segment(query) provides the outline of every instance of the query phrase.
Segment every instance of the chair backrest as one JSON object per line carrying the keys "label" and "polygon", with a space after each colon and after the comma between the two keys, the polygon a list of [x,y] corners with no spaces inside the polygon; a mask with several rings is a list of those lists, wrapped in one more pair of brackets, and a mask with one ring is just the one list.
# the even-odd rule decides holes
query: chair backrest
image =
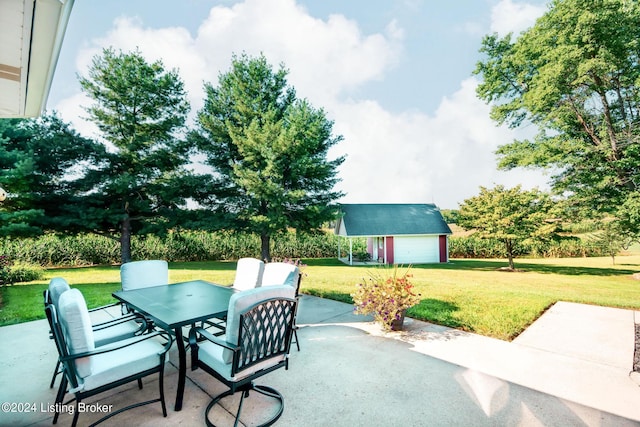
{"label": "chair backrest", "polygon": [[[91,321],[85,300],[81,292],[77,289],[70,289],[61,295],[58,302],[57,315],[60,327],[58,332],[62,332],[58,338],[61,342],[61,345],[63,354],[61,356],[71,355],[94,350],[95,346]],[[92,361],[90,357],[76,359],[74,363],[68,363],[64,366],[74,372],[80,378],[84,378],[92,374]],[[73,383],[72,379],[75,375],[69,375],[69,380]]]}
{"label": "chair backrest", "polygon": [[300,277],[300,272],[298,267],[290,263],[278,262],[272,262],[265,265],[261,286],[288,285],[297,289]]}
{"label": "chair backrest", "polygon": [[[46,315],[50,328],[51,333],[51,337],[54,341],[57,350],[60,357],[62,357],[68,353],[65,346],[57,315],[57,311],[54,305],[45,298],[45,311]],[[46,294],[49,291],[45,291]]]}
{"label": "chair backrest", "polygon": [[136,289],[154,286],[166,285],[169,283],[168,270],[168,263],[163,260],[146,260],[142,261],[135,261],[122,264],[120,268],[120,273],[122,288],[124,290]]}
{"label": "chair backrest", "polygon": [[53,316],[58,316],[56,315],[60,295],[70,289],[69,285],[65,279],[60,277],[55,277],[50,280],[48,288],[44,291],[43,295],[45,311],[50,328],[51,334],[54,339],[60,353],[59,343],[55,335],[52,315],[47,306],[53,306],[52,310],[54,311]]}
{"label": "chair backrest", "polygon": [[278,286],[260,287],[236,293],[230,298],[225,337],[226,341],[240,346],[241,348],[234,361],[234,353],[226,348],[223,352],[223,359],[225,363],[232,363],[232,377],[236,373],[266,360],[275,358],[274,364],[281,362],[288,354],[292,331],[296,305],[295,291],[291,286],[285,285]]}
{"label": "chair backrest", "polygon": [[233,288],[243,290],[251,289],[260,286],[262,279],[265,265],[263,261],[255,258],[240,258],[237,263],[236,271]]}
{"label": "chair backrest", "polygon": [[59,298],[62,294],[71,289],[68,283],[63,277],[55,277],[50,280],[45,299],[45,304],[49,303],[54,304],[57,310]]}

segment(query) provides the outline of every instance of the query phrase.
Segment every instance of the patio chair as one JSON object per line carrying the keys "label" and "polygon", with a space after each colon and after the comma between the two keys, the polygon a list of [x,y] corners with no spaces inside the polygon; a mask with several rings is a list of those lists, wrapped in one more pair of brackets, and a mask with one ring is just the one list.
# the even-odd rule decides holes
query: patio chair
{"label": "patio chair", "polygon": [[[46,308],[47,316],[51,323],[64,373],[55,401],[56,412],[53,419],[53,424],[57,423],[61,408],[75,400],[72,427],[78,423],[80,402],[84,399],[133,381],[137,381],[140,388],[142,387],[141,378],[157,373],[159,377],[159,397],[148,401],[138,402],[109,413],[94,424],[99,423],[126,410],[152,403],[161,402],[163,417],[167,416],[163,384],[164,367],[168,351],[173,341],[169,333],[159,331],[119,341],[100,347],[95,346],[94,335],[84,297],[78,289],[71,289],[62,294],[58,302],[58,309],[51,303]],[[74,394],[74,398],[62,405],[68,386],[68,392]],[[167,341],[163,344],[158,341],[158,335]]]}
{"label": "patio chair", "polygon": [[122,264],[120,268],[120,273],[122,288],[124,290],[138,289],[147,287],[165,285],[169,284],[168,262],[163,260],[143,260],[141,261],[134,261]]}
{"label": "patio chair", "polygon": [[254,258],[240,258],[237,263],[234,281],[232,287],[239,290],[245,290],[254,288],[260,286],[262,279],[265,266],[264,261]]}
{"label": "patio chair", "polygon": [[262,277],[261,286],[281,285],[285,284],[297,288],[299,284],[300,277],[300,272],[298,267],[292,264],[283,262],[269,262],[271,263],[266,263]]}
{"label": "patio chair", "polygon": [[[261,260],[249,257],[247,257],[238,259],[236,267],[235,277],[232,286],[235,289],[242,291],[255,288],[260,286],[262,279],[265,263]],[[203,322],[202,326],[207,328],[214,327],[218,329],[217,335],[221,335],[224,334],[225,328],[226,317],[219,319],[211,319]]]}
{"label": "patio chair", "polygon": [[[302,276],[298,267],[290,263],[277,262],[266,263],[261,285],[263,287],[267,286],[280,285],[284,284],[293,287],[295,290],[295,296],[298,301],[299,299],[299,292]],[[294,331],[295,343],[298,351],[300,351],[300,347],[297,332],[298,327],[294,325]]]}
{"label": "patio chair", "polygon": [[[143,333],[147,328],[146,322],[142,316],[134,314],[122,316],[109,320],[92,324],[92,328],[94,333],[94,340],[97,348],[110,343],[135,336]],[[63,277],[54,277],[50,281],[48,288],[44,292],[44,306],[52,304],[57,308],[59,299],[62,294],[71,289],[68,283]],[[60,360],[58,360],[50,383],[50,389],[54,386],[56,377],[61,373],[60,368]],[[119,306],[118,302],[113,304],[89,310],[89,312],[96,312],[112,306]],[[50,338],[54,339],[52,323],[49,321],[50,333]]]}
{"label": "patio chair", "polygon": [[250,390],[276,399],[279,405],[276,414],[263,425],[271,425],[281,416],[283,409],[283,396],[271,387],[254,384],[254,380],[279,368],[288,368],[288,359],[296,305],[293,288],[284,285],[264,288],[260,287],[237,293],[232,296],[229,303],[226,332],[224,337],[213,336],[202,328],[192,328],[189,334],[189,341],[192,359],[192,371],[201,368],[230,388],[214,398],[207,407],[205,413],[205,421],[208,426],[214,425],[209,419],[210,410],[221,400],[238,392],[242,392],[235,420],[239,422],[244,399],[249,397]]}
{"label": "patio chair", "polygon": [[[169,281],[168,265],[167,261],[161,260],[144,260],[140,261],[135,261],[122,264],[120,268],[120,274],[122,289],[125,290],[139,289],[153,286],[168,285]],[[123,305],[123,313],[129,313],[133,311],[130,308]],[[151,320],[147,320],[149,324]]]}

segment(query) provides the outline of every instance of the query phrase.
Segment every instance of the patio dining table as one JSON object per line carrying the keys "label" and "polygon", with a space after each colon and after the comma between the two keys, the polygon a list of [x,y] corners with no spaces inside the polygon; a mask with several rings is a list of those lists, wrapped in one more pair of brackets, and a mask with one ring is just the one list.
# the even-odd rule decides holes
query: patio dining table
{"label": "patio dining table", "polygon": [[156,325],[175,334],[179,358],[179,366],[178,385],[174,409],[179,412],[182,408],[186,374],[186,350],[182,332],[182,328],[198,322],[213,318],[222,318],[226,315],[231,295],[237,291],[230,287],[223,286],[200,280],[186,282],[114,292],[113,296],[134,310],[152,319]]}

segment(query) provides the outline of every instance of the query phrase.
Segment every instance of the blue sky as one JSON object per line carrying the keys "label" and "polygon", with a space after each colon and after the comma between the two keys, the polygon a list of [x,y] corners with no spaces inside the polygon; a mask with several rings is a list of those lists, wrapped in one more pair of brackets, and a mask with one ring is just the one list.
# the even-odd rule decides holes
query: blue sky
{"label": "blue sky", "polygon": [[149,61],[161,60],[169,68],[176,68],[185,82],[194,115],[202,106],[203,82],[216,83],[219,73],[228,71],[232,53],[264,54],[273,66],[283,62],[290,72],[288,80],[301,98],[307,98],[314,106],[323,108],[334,124],[334,134],[345,137],[331,152],[329,156],[348,155],[338,174],[342,181],[337,188],[345,192],[344,203],[435,203],[443,209],[455,209],[465,199],[478,194],[480,186],[502,185],[545,188],[548,177],[539,172],[517,170],[506,172],[497,171],[494,152],[499,145],[530,135],[534,129],[511,130],[497,127],[489,118],[489,107],[475,97],[476,78],[472,76],[483,35],[493,32],[503,34],[525,30],[547,9],[545,0],[462,0],[450,1],[418,0],[180,0],[112,0],[104,2],[76,0],[72,13],[47,105],[87,137],[98,135],[92,125],[84,120],[83,106],[89,105],[77,82],[77,74],[85,75],[92,57],[109,45],[127,52],[138,48]]}

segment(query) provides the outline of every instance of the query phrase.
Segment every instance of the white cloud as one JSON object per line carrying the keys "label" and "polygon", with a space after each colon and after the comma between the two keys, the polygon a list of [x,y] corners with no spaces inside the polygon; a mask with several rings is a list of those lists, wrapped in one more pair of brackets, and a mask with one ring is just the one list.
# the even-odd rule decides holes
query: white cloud
{"label": "white cloud", "polygon": [[385,32],[369,35],[362,34],[356,22],[339,15],[332,15],[325,21],[312,17],[292,0],[275,0],[268,2],[257,0],[247,0],[229,7],[216,5],[200,26],[193,38],[186,29],[178,27],[148,28],[138,19],[123,17],[116,19],[112,28],[104,37],[93,40],[78,53],[76,63],[80,74],[84,74],[91,63],[91,58],[109,45],[127,52],[138,48],[148,60],[162,60],[167,68],[178,68],[190,95],[192,111],[202,108],[203,82],[217,83],[218,74],[229,69],[232,54],[245,52],[254,56],[263,53],[274,67],[282,63],[290,70],[288,81],[297,91],[299,96],[310,99],[314,105],[326,107],[341,95],[371,80],[382,79],[385,71],[396,64],[401,53],[403,32],[394,21],[389,22]]}
{"label": "white cloud", "polygon": [[[245,52],[251,55],[256,55],[262,52],[273,65],[283,63],[290,70],[289,81],[296,89],[300,96],[309,98],[313,103],[324,105],[336,98],[344,91],[348,91],[374,79],[381,79],[388,68],[396,63],[401,52],[402,31],[393,21],[389,23],[385,34],[362,35],[356,22],[341,15],[332,15],[325,21],[312,17],[292,0],[277,0],[270,2],[258,0],[247,0],[230,8],[220,6],[212,9],[210,14],[198,31],[197,42],[208,63],[215,64],[214,69],[221,70],[228,69],[232,52]],[[211,75],[210,80],[217,79],[217,74]]]}
{"label": "white cloud", "polygon": [[148,61],[162,61],[166,69],[177,69],[184,82],[193,109],[201,108],[202,104],[202,81],[208,77],[208,65],[198,51],[194,40],[186,29],[181,27],[145,28],[139,18],[121,17],[116,19],[111,30],[105,37],[93,40],[91,46],[80,51],[76,62],[80,74],[84,75],[88,69],[94,56],[100,54],[103,48],[112,47],[127,52],[139,49]]}
{"label": "white cloud", "polygon": [[504,36],[512,31],[516,36],[521,32],[532,26],[538,18],[547,10],[543,6],[538,6],[527,3],[516,3],[512,0],[502,0],[492,8],[491,17],[491,23],[490,28],[491,32],[497,32],[500,36]]}
{"label": "white cloud", "polygon": [[397,114],[391,114],[372,101],[365,101],[345,105],[337,112],[336,130],[346,137],[339,154],[348,154],[347,159],[341,168],[342,183],[339,188],[348,194],[343,201],[353,203],[376,202],[434,202],[442,208],[456,208],[460,202],[478,193],[480,185],[491,187],[498,183],[510,187],[521,184],[528,189],[546,181],[541,173],[519,171],[503,172],[497,171],[494,153],[498,146],[512,140],[517,136],[515,132],[503,127],[496,127],[489,117],[489,107],[475,97],[477,82],[473,77],[461,82],[461,88],[449,97],[444,98],[433,117],[420,112]]}
{"label": "white cloud", "polygon": [[[459,202],[478,193],[478,186],[499,183],[511,186],[524,181],[540,182],[540,176],[497,172],[493,153],[498,146],[513,140],[513,131],[495,127],[489,116],[489,107],[475,97],[476,81],[471,78],[463,81],[456,93],[442,99],[438,109],[431,115],[420,111],[390,112],[372,99],[352,99],[353,89],[375,80],[382,80],[387,72],[399,63],[403,50],[404,30],[392,19],[380,33],[363,34],[356,22],[341,15],[331,15],[326,21],[313,17],[293,0],[247,0],[230,6],[215,6],[193,35],[181,27],[147,28],[140,20],[123,17],[116,20],[111,30],[102,38],[93,40],[78,53],[77,65],[80,74],[85,74],[92,56],[108,45],[127,51],[138,48],[148,60],[161,59],[168,68],[179,68],[194,112],[201,108],[203,101],[202,82],[216,83],[219,73],[228,70],[232,53],[264,54],[272,65],[283,63],[290,71],[288,82],[296,88],[299,97],[308,98],[314,106],[323,108],[335,123],[333,132],[344,136],[344,141],[332,149],[332,155],[348,154],[347,160],[341,167],[339,189],[348,193],[345,202],[434,202],[445,208],[455,208]],[[91,136],[95,130],[79,121],[81,106],[89,104],[82,94],[56,104],[62,116],[84,134]],[[502,0],[501,7],[513,6],[509,0]]]}

